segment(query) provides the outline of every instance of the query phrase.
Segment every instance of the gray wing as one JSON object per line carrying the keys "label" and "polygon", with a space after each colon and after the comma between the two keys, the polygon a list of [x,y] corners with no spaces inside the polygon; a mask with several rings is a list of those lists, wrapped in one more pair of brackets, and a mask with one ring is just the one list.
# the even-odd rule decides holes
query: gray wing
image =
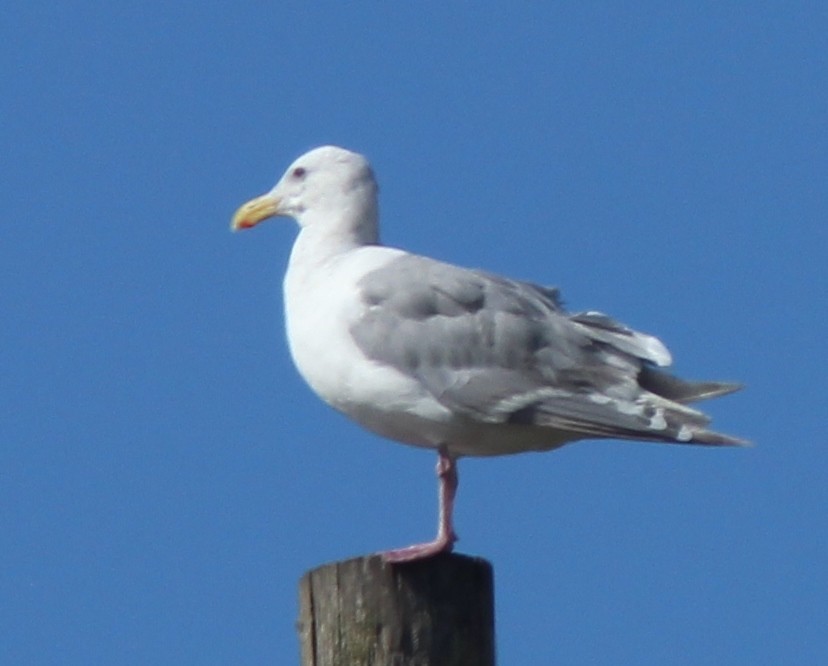
{"label": "gray wing", "polygon": [[712,382],[701,384],[682,381],[651,366],[670,364],[670,354],[658,339],[632,330],[601,313],[587,312],[570,315],[564,310],[557,290],[463,268],[408,254],[367,275],[358,283],[366,310],[350,331],[364,354],[417,379],[440,402],[456,413],[481,422],[533,425],[572,433],[580,437],[615,437],[705,443],[732,444],[738,441],[704,429],[710,419],[700,412],[680,404],[736,390],[737,386]]}

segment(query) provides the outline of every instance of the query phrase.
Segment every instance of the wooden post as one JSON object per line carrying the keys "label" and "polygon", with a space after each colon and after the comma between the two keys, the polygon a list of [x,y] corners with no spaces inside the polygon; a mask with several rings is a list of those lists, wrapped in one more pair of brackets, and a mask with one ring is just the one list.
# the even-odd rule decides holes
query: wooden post
{"label": "wooden post", "polygon": [[332,563],[307,572],[300,581],[300,615],[298,627],[300,636],[302,666],[495,666],[494,629],[493,576],[491,564],[482,559],[452,554],[447,554],[411,563],[389,564],[376,555]]}

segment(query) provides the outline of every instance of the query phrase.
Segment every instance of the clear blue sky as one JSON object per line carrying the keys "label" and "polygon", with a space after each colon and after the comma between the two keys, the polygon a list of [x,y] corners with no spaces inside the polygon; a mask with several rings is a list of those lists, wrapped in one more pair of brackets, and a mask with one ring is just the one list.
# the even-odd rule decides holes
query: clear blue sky
{"label": "clear blue sky", "polygon": [[294,157],[317,144],[335,143],[367,154],[379,173],[385,242],[447,260],[561,287],[571,309],[600,309],[667,341],[684,376],[745,381],[745,392],[708,404],[718,429],[756,441],[753,450],[725,450],[591,441],[553,453],[460,462],[459,551],[490,558],[496,570],[498,656],[501,664],[814,664],[828,661],[826,423],[828,236],[828,13],[824,2],[538,3],[424,3],[400,9],[399,3],[27,2],[16,1],[0,10],[0,193],[4,221],[0,228],[0,661],[4,664],[297,664],[296,579],[315,565],[431,537],[435,518],[433,456],[370,436],[316,400],[292,367],[283,335],[281,280],[295,228],[280,220],[234,237],[227,228],[236,205],[268,189]]}

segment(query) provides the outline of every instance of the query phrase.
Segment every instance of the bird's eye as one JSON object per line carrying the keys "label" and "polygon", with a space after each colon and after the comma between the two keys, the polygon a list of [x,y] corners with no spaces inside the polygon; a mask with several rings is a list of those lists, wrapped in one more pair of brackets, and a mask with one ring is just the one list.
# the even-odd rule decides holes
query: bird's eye
{"label": "bird's eye", "polygon": [[295,178],[303,178],[306,174],[306,169],[303,167],[297,167],[293,170],[292,175]]}

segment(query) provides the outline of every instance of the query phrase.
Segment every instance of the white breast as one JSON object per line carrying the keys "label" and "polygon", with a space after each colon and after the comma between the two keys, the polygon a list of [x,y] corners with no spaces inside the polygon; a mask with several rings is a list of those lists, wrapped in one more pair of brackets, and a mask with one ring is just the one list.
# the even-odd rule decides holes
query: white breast
{"label": "white breast", "polygon": [[424,391],[418,382],[389,366],[377,363],[365,357],[351,337],[350,326],[364,311],[357,284],[364,275],[399,256],[401,251],[378,246],[365,246],[336,255],[312,266],[293,255],[284,281],[287,333],[290,350],[299,372],[321,399],[367,428],[386,437],[421,446],[436,446],[445,441],[450,412]]}

